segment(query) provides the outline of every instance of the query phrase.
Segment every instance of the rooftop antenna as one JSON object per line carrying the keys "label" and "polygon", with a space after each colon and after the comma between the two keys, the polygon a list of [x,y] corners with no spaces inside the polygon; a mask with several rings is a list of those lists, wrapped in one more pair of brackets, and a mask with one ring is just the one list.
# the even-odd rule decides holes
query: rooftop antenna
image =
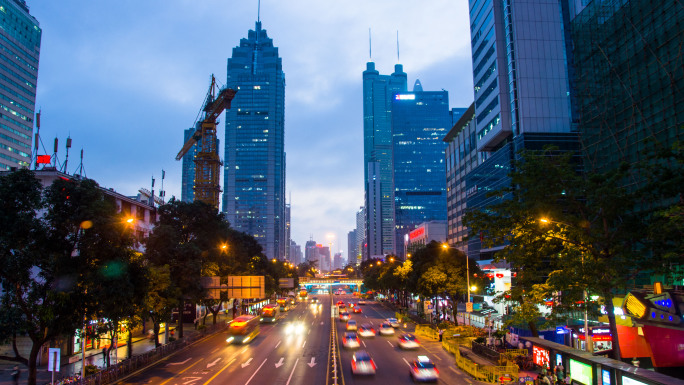
{"label": "rooftop antenna", "polygon": [[165,192],[163,187],[164,183],[165,176],[165,172],[162,168],[161,186],[160,193],[159,191],[159,196],[162,200],[163,201],[165,196]]}
{"label": "rooftop antenna", "polygon": [[260,22],[260,0],[258,0],[258,13],[257,22]]}
{"label": "rooftop antenna", "polygon": [[67,169],[68,160],[69,152],[70,147],[71,149],[72,144],[72,140],[69,135],[67,138],[66,145],[66,155],[64,164],[63,171],[65,174],[68,174]]}
{"label": "rooftop antenna", "polygon": [[371,32],[371,28],[369,28],[369,58],[372,62],[372,47]]}
{"label": "rooftop antenna", "polygon": [[398,29],[397,32],[397,60],[398,64],[400,62],[399,47],[399,38]]}
{"label": "rooftop antenna", "polygon": [[86,176],[83,164],[83,161],[84,151],[82,147],[80,154],[80,163],[77,169],[77,172],[79,176]]}
{"label": "rooftop antenna", "polygon": [[53,167],[56,169],[57,169],[58,163],[57,155],[58,151],[58,138],[56,137],[54,141],[54,150],[53,155],[54,163]]}

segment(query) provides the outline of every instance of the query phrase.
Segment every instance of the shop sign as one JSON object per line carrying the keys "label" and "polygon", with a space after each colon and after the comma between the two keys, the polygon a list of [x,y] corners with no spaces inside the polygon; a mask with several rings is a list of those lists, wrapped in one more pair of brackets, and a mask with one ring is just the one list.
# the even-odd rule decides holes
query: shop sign
{"label": "shop sign", "polygon": [[611,385],[611,378],[610,371],[605,369],[602,369],[602,384],[605,385]]}
{"label": "shop sign", "polygon": [[592,337],[593,342],[594,341],[612,341],[612,337],[609,335],[596,335]]}
{"label": "shop sign", "polygon": [[558,327],[556,327],[556,334],[568,334],[569,332],[569,330],[562,326]]}
{"label": "shop sign", "polygon": [[533,362],[539,366],[544,367],[550,366],[549,365],[550,360],[549,355],[549,351],[540,347],[536,346],[533,346]]}
{"label": "shop sign", "polygon": [[573,380],[585,385],[592,385],[593,383],[592,367],[590,365],[577,361],[573,359],[569,359],[569,364],[570,368],[569,369],[570,375]]}
{"label": "shop sign", "polygon": [[601,328],[593,327],[595,328],[590,328],[590,333],[591,335],[604,334],[602,335],[610,334],[610,329],[608,328]]}
{"label": "shop sign", "polygon": [[622,384],[625,385],[649,385],[645,383],[623,375],[622,378]]}

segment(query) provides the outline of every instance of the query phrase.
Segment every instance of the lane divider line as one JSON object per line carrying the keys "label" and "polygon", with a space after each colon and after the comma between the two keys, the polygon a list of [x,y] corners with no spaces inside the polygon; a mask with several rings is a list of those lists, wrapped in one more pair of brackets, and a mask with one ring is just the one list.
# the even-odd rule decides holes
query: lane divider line
{"label": "lane divider line", "polygon": [[234,358],[230,361],[222,368],[208,380],[202,385],[206,385],[208,384],[213,380],[223,371],[234,362],[235,362],[236,359]]}
{"label": "lane divider line", "polygon": [[267,360],[267,358],[266,357],[260,366],[259,366],[249,379],[245,384],[246,385],[248,385],[250,382],[261,368],[265,363]]}
{"label": "lane divider line", "polygon": [[282,341],[281,339],[275,347],[276,348],[278,348],[279,344],[280,345]]}
{"label": "lane divider line", "polygon": [[387,341],[389,345],[393,348],[395,346],[393,345],[392,344],[390,341]]}
{"label": "lane divider line", "polygon": [[297,366],[299,358],[297,358],[294,365],[291,373],[287,381],[286,385],[289,385],[292,377]]}
{"label": "lane divider line", "polygon": [[409,367],[410,369],[411,367],[410,363],[405,359],[407,358],[402,357],[402,358],[404,361]]}
{"label": "lane divider line", "polygon": [[194,363],[191,364],[187,367],[179,372],[175,375],[160,384],[161,385],[163,385],[167,383],[179,375],[183,373],[189,369],[203,360],[203,358],[200,358],[199,360]]}

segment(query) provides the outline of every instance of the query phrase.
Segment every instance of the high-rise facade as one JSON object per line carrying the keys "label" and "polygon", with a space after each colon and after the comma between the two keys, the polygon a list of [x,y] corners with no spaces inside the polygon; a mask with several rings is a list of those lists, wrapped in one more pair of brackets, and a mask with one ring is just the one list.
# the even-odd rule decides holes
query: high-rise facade
{"label": "high-rise facade", "polygon": [[392,116],[391,111],[393,94],[407,92],[407,77],[401,64],[396,64],[394,73],[390,75],[380,75],[373,62],[368,62],[367,67],[363,74],[364,151],[364,174],[366,219],[365,224],[367,251],[369,256],[380,256],[395,253],[394,199],[392,177]]}
{"label": "high-rise facade", "polygon": [[355,265],[357,261],[357,249],[358,251],[356,228],[348,233],[347,240],[348,245],[347,248],[347,259],[346,264],[351,264]]}
{"label": "high-rise facade", "polygon": [[357,254],[357,258],[355,264],[360,264],[364,260],[368,258],[367,248],[366,233],[366,212],[365,207],[361,206],[356,213],[356,236]]}
{"label": "high-rise facade", "polygon": [[30,167],[31,158],[37,79],[42,31],[37,20],[29,14],[29,9],[24,0],[0,0],[0,47],[2,51],[0,60],[0,170]]}
{"label": "high-rise facade", "polygon": [[[517,153],[524,149],[540,149],[549,144],[558,146],[561,150],[577,151],[577,133],[571,119],[569,72],[571,68],[567,66],[567,31],[568,7],[558,0],[532,0],[521,2],[510,0],[470,0],[471,43],[473,60],[474,110],[477,149],[481,154],[481,163],[466,176],[467,206],[472,209],[483,208],[495,202],[496,198],[488,197],[486,192],[510,185],[510,180],[508,176]],[[503,246],[481,251],[479,238],[473,236],[468,244],[469,257],[477,259],[490,259],[491,254]]]}
{"label": "high-rise facade", "polygon": [[[181,201],[186,202],[192,202],[194,199],[194,190],[195,168],[194,158],[199,150],[200,144],[199,140],[182,158],[182,176],[181,197]],[[186,143],[196,131],[195,127],[184,130],[184,139],[183,143]]]}
{"label": "high-rise facade", "polygon": [[416,80],[413,91],[409,92],[396,93],[392,99],[393,177],[394,190],[396,241],[395,254],[404,259],[405,237],[421,223],[435,220],[446,221],[446,187],[444,153],[446,145],[442,140],[451,127],[452,119],[449,108],[447,91],[423,91],[420,81]]}
{"label": "high-rise facade", "polygon": [[222,208],[234,228],[253,236],[262,246],[267,258],[282,258],[285,254],[285,247],[290,245],[285,240],[285,176],[284,121],[285,78],[277,48],[258,20],[255,30],[249,30],[247,38],[241,39],[239,46],[233,48],[232,56],[228,61],[226,86],[237,91],[230,109],[226,110],[224,190]]}

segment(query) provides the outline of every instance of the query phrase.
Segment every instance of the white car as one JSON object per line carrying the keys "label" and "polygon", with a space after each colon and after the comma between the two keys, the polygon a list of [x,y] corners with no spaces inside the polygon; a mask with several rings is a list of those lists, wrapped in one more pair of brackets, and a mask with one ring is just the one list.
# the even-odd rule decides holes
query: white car
{"label": "white car", "polygon": [[359,327],[358,328],[358,335],[362,337],[369,338],[371,338],[375,336],[375,330],[368,324],[364,324]]}
{"label": "white car", "polygon": [[400,348],[405,349],[418,349],[420,345],[419,342],[414,335],[406,333],[407,334],[402,334],[399,339],[399,343],[398,344]]}
{"label": "white car", "polygon": [[385,321],[387,322],[394,328],[400,328],[401,326],[397,318],[389,318]]}
{"label": "white car", "polygon": [[418,359],[410,364],[410,368],[409,372],[411,377],[414,382],[419,381],[432,381],[437,382],[439,377],[439,372],[433,362],[431,362],[427,356],[418,356]]}
{"label": "white car", "polygon": [[355,353],[354,352],[351,363],[352,373],[355,374],[374,375],[376,372],[376,367],[373,361],[369,355],[366,351],[359,351]]}
{"label": "white car", "polygon": [[357,329],[357,324],[355,320],[348,320],[346,326],[346,330],[349,331],[356,331]]}
{"label": "white car", "polygon": [[342,340],[343,346],[344,348],[351,349],[359,348],[360,346],[360,341],[356,333],[352,332],[348,332],[344,334],[343,341]]}
{"label": "white car", "polygon": [[366,305],[366,301],[364,300],[359,300],[358,303],[358,305]]}
{"label": "white car", "polygon": [[291,335],[298,334],[296,335],[302,334],[305,332],[306,328],[303,323],[295,322],[291,322],[285,325],[285,333],[289,335]]}
{"label": "white car", "polygon": [[388,323],[387,322],[383,322],[380,327],[379,330],[379,334],[384,335],[394,335],[395,333],[395,331],[393,327]]}

